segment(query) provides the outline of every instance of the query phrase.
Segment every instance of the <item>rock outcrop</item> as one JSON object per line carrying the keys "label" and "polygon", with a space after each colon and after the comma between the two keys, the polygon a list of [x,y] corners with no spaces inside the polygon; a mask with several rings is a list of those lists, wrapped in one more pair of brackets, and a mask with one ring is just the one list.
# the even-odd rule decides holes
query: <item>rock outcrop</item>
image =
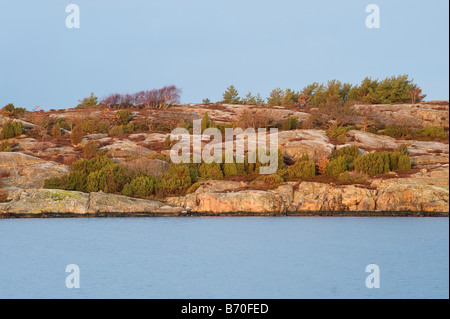
{"label": "rock outcrop", "polygon": [[141,157],[136,159],[128,161],[122,161],[121,164],[130,169],[137,172],[141,172],[150,175],[158,176],[165,173],[169,167],[169,163],[165,161],[158,159],[154,159],[146,157]]}
{"label": "rock outcrop", "polygon": [[64,165],[49,161],[46,161],[39,158],[15,152],[0,152],[0,173],[7,176],[7,177],[2,178],[2,187],[8,187],[12,186],[22,188],[43,188],[45,179],[55,177],[60,177],[70,172],[69,166]]}
{"label": "rock outcrop", "polygon": [[317,159],[322,156],[329,156],[334,148],[334,145],[330,143],[325,131],[321,130],[293,130],[291,131],[283,131],[278,133],[278,142],[280,150],[285,154],[295,159],[297,159],[306,153],[311,159]]}
{"label": "rock outcrop", "polygon": [[133,198],[125,196],[110,194],[106,194],[102,192],[97,192],[95,193],[91,193],[89,197],[89,202],[87,212],[91,214],[106,213],[148,213],[161,214],[165,213],[170,214],[176,214],[182,212],[184,208],[171,206],[159,201],[140,199]]}
{"label": "rock outcrop", "polygon": [[375,179],[369,187],[361,185],[337,185],[313,182],[287,183],[273,190],[259,190],[241,189],[246,187],[242,183],[220,188],[214,183],[209,182],[198,188],[196,192],[185,196],[168,198],[167,202],[172,205],[184,207],[188,211],[200,213],[233,213],[292,214],[307,212],[432,212],[448,214],[449,206],[448,167],[431,172],[420,172],[409,178]]}
{"label": "rock outcrop", "polygon": [[369,119],[383,123],[387,125],[396,124],[411,126],[422,127],[434,125],[435,126],[449,127],[449,105],[448,101],[436,101],[434,102],[424,102],[420,104],[396,104],[374,105],[358,105],[354,106],[355,110],[362,114],[365,114]]}
{"label": "rock outcrop", "polygon": [[183,207],[175,207],[159,201],[132,198],[119,195],[107,194],[100,192],[87,194],[79,192],[59,190],[37,189],[29,189],[25,190],[17,189],[13,189],[9,191],[9,197],[10,201],[5,203],[0,203],[0,218],[2,214],[25,215],[54,214],[87,215],[93,216],[111,213],[132,214],[144,213],[148,215],[176,215],[182,213]]}
{"label": "rock outcrop", "polygon": [[77,192],[58,190],[34,189],[28,189],[14,192],[14,197],[10,202],[4,203],[0,203],[0,213],[36,215],[37,214],[53,213],[82,215],[87,213],[89,204],[89,194]]}
{"label": "rock outcrop", "polygon": [[215,214],[226,213],[281,213],[286,211],[282,197],[278,194],[270,192],[254,190],[245,191],[228,193],[204,193],[192,195],[187,195],[186,198],[169,198],[167,203],[176,204],[182,204],[186,205],[186,209],[199,213],[211,213]]}
{"label": "rock outcrop", "polygon": [[155,152],[147,148],[138,145],[134,142],[130,140],[126,140],[110,139],[111,140],[110,144],[103,147],[100,149],[106,151],[109,156],[116,158],[121,158],[119,157],[126,158],[132,156],[140,155],[141,156],[151,154]]}

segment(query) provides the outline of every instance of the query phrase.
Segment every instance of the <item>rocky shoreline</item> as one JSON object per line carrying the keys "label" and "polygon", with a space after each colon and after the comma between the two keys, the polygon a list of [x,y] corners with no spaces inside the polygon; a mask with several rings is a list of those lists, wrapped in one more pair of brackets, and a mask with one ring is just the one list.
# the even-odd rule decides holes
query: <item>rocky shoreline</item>
{"label": "rocky shoreline", "polygon": [[[328,156],[335,150],[347,146],[357,147],[361,154],[381,150],[394,150],[403,145],[407,146],[413,169],[408,171],[395,171],[339,184],[328,181],[300,179],[286,180],[270,187],[246,179],[198,180],[196,187],[182,196],[163,197],[154,195],[141,198],[98,192],[86,193],[44,188],[44,180],[51,178],[59,178],[71,172],[70,160],[80,159],[83,155],[81,147],[75,147],[66,139],[39,139],[24,134],[8,140],[11,146],[11,152],[0,152],[0,218],[101,217],[198,216],[431,216],[449,216],[449,145],[447,140],[428,140],[398,139],[384,135],[351,129],[344,134],[345,142],[334,141],[324,129],[293,129],[280,131],[278,135],[279,148],[285,158],[295,161],[306,154],[315,161]],[[100,144],[98,151],[106,154],[111,160],[139,173],[160,176],[168,171],[169,163],[163,159],[168,156],[168,150],[160,147],[168,138],[169,133],[142,132],[125,135],[86,134],[82,142],[96,141]],[[448,101],[434,104],[404,105],[354,106],[361,112],[372,116],[371,120],[386,123],[410,120],[419,127],[430,125],[445,126],[448,131]],[[194,119],[200,119],[207,111],[216,122],[230,123],[239,119],[248,107],[232,105],[223,105],[215,110],[202,105],[192,105],[188,107],[177,107],[164,112],[147,113],[140,111],[133,115],[135,120],[162,120],[161,116],[178,116],[188,122]],[[270,109],[270,116],[284,119],[294,116],[304,122],[314,114],[300,112],[282,108]],[[76,119],[80,111],[71,109],[51,112],[48,118]],[[267,112],[267,109],[251,108],[256,115]],[[32,129],[32,124],[23,121],[24,129]],[[0,115],[0,126],[9,120]],[[94,112],[90,115],[95,119],[101,115]]]}
{"label": "rocky shoreline", "polygon": [[160,213],[114,213],[86,214],[82,215],[70,213],[51,213],[29,214],[24,214],[8,213],[0,214],[0,219],[16,219],[57,218],[159,218],[164,217],[183,218],[220,217],[224,218],[229,217],[299,217],[335,217],[339,218],[350,217],[419,217],[449,217],[449,212],[444,212],[440,213],[436,212],[347,212],[287,212],[283,215],[279,214],[266,214],[242,212],[235,213],[235,212],[215,214],[216,213],[180,213],[176,214]]}
{"label": "rocky shoreline", "polygon": [[342,216],[372,216],[396,216],[448,217],[448,188],[434,185],[419,185],[411,183],[408,179],[395,179],[386,181],[376,180],[371,183],[379,188],[366,188],[360,185],[332,185],[309,182],[289,182],[272,190],[239,190],[246,184],[242,182],[218,181],[209,181],[198,188],[196,192],[184,196],[167,198],[163,201],[136,198],[100,192],[86,193],[71,191],[40,189],[9,189],[9,202],[0,203],[0,218],[75,217],[140,217],[197,216]]}

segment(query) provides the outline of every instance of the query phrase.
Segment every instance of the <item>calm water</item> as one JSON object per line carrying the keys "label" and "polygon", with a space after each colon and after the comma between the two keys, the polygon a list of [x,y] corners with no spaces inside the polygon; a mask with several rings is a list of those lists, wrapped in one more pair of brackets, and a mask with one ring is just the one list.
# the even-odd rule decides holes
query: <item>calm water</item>
{"label": "calm water", "polygon": [[[0,298],[449,298],[449,218],[267,218],[242,218],[145,218],[123,219],[40,219],[0,220]],[[365,284],[367,264],[377,264],[380,269],[380,289],[368,289]],[[67,275],[65,271],[68,264],[77,264],[80,269],[80,289],[67,289],[65,283]]]}

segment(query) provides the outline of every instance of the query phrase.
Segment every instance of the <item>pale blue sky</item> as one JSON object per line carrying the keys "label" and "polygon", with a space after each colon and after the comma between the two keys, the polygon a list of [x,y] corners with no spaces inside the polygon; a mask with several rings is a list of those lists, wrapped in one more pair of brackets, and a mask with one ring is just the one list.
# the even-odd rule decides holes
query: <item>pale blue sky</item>
{"label": "pale blue sky", "polygon": [[[365,76],[380,78],[393,75],[408,74],[423,88],[428,100],[449,99],[449,0],[395,0],[391,1],[333,0],[306,1],[292,0],[231,0],[225,1],[203,0],[126,1],[102,0],[42,0],[38,1],[0,0],[0,106],[10,103],[30,109],[37,105],[44,109],[74,107],[79,99],[93,92],[100,97],[116,92],[125,93],[175,84],[183,90],[182,102],[195,103],[207,97],[214,101],[220,100],[223,92],[229,84],[234,84],[242,96],[251,91],[266,97],[274,87],[299,89],[312,82],[324,82],[334,79],[358,84]],[[381,29],[366,29],[366,5],[376,3],[381,9]],[[71,3],[78,4],[81,15],[81,29],[67,29],[65,7]]]}

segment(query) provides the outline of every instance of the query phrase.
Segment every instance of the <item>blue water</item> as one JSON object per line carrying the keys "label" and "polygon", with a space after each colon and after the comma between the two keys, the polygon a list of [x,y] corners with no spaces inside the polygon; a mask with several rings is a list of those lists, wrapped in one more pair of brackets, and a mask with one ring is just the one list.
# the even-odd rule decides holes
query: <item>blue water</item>
{"label": "blue water", "polygon": [[[141,218],[119,219],[40,219],[0,220],[0,298],[311,298],[449,298],[449,218],[315,218],[301,217],[269,218]],[[80,267],[80,289],[67,289],[65,267],[74,263]],[[368,264],[378,264],[380,271],[380,288],[368,289],[365,282],[368,275],[365,271]]]}

